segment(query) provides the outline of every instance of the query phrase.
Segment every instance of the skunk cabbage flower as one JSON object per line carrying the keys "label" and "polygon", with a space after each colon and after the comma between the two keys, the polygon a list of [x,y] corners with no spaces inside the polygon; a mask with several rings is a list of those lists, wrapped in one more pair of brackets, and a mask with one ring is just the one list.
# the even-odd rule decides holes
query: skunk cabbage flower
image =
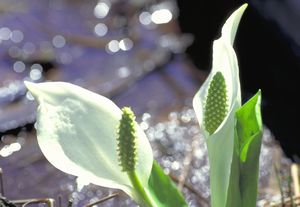
{"label": "skunk cabbage flower", "polygon": [[208,77],[194,97],[193,101],[193,105],[201,129],[206,139],[210,168],[211,203],[212,207],[254,207],[256,202],[258,169],[258,160],[260,148],[262,126],[260,114],[260,91],[248,102],[241,107],[241,93],[237,58],[233,48],[233,44],[239,22],[247,4],[245,4],[238,9],[228,18],[223,27],[221,37],[213,42],[213,60],[212,69]]}
{"label": "skunk cabbage flower", "polygon": [[[121,189],[133,198],[138,199],[136,192],[126,172],[123,172],[118,155],[118,150],[117,135],[118,131],[117,127],[122,116],[121,110],[110,100],[102,96],[72,84],[61,82],[55,82],[37,83],[25,82],[26,86],[38,102],[37,123],[37,135],[38,143],[43,153],[50,163],[62,171],[79,177],[91,183],[105,187]],[[142,129],[136,126],[136,146],[135,153],[137,162],[135,166],[135,172],[139,178],[143,186],[147,186],[153,163],[153,156],[151,147]]]}
{"label": "skunk cabbage flower", "polygon": [[207,103],[205,103],[208,93],[208,89],[213,79],[219,76],[225,80],[226,86],[226,99],[227,111],[226,115],[223,119],[214,133],[218,133],[222,129],[224,124],[230,122],[230,124],[235,124],[231,121],[226,121],[229,119],[234,119],[234,114],[237,108],[241,107],[241,96],[239,74],[238,64],[236,55],[234,50],[232,46],[233,44],[238,25],[242,15],[247,6],[248,5],[244,5],[241,7],[231,15],[224,25],[222,29],[222,35],[219,39],[214,41],[213,46],[213,60],[212,69],[209,75],[206,80],[203,84],[200,89],[196,94],[193,100],[193,106],[196,112],[197,117],[203,131],[203,132],[207,138],[211,133],[204,127],[205,117],[205,107]]}

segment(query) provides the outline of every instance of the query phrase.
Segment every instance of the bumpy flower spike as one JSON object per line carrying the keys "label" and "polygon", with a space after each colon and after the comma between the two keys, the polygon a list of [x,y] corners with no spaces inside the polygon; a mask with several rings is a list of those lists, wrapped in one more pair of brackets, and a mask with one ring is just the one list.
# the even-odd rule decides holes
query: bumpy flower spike
{"label": "bumpy flower spike", "polygon": [[156,205],[149,194],[146,191],[140,180],[140,179],[135,170],[136,165],[137,161],[137,149],[138,147],[136,141],[137,140],[136,129],[137,124],[135,121],[135,115],[129,107],[124,107],[122,110],[122,117],[119,124],[117,141],[118,143],[118,150],[117,148],[119,159],[119,163],[121,167],[123,172],[127,172],[127,174],[139,198],[139,203],[143,206],[151,207],[155,207]]}
{"label": "bumpy flower spike", "polygon": [[118,139],[117,137],[118,145],[118,153],[120,164],[121,167],[124,172],[134,171],[135,169],[136,164],[137,160],[137,151],[136,140],[137,138],[135,126],[136,124],[135,120],[135,116],[132,111],[129,107],[124,107],[122,110],[123,113],[120,122],[118,130]]}
{"label": "bumpy flower spike", "polygon": [[227,94],[226,89],[226,85],[224,77],[220,71],[218,71],[213,77],[210,83],[207,96],[205,105],[204,122],[205,129],[212,135],[215,131],[220,125],[226,116],[228,111]]}

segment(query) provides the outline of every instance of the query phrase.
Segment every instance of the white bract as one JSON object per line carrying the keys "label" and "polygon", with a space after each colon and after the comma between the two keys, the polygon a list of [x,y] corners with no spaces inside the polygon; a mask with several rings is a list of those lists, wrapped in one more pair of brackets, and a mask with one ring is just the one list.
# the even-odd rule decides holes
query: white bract
{"label": "white bract", "polygon": [[[121,110],[110,100],[102,96],[72,84],[63,82],[55,82],[37,83],[25,82],[25,85],[39,103],[37,115],[37,135],[38,143],[43,153],[52,165],[65,172],[82,178],[91,183],[105,187],[121,189],[132,197],[136,196],[134,190],[126,172],[122,172],[118,159],[116,135],[117,137],[117,127],[121,118]],[[147,186],[153,162],[153,156],[150,144],[142,129],[138,127],[137,132],[138,135],[137,142],[138,153],[136,171],[143,185]]]}
{"label": "white bract", "polygon": [[[248,5],[243,5],[230,16],[227,20],[222,29],[222,35],[219,39],[214,41],[213,46],[213,60],[212,69],[209,75],[206,80],[203,84],[200,89],[196,94],[193,100],[193,106],[196,112],[197,117],[201,126],[204,122],[204,107],[208,89],[210,83],[213,76],[219,71],[221,72],[225,79],[227,90],[228,101],[229,109],[229,113],[222,123],[224,124],[229,117],[231,113],[235,113],[235,110],[241,106],[241,94],[240,87],[239,72],[237,58],[235,52],[233,48],[233,44],[238,25],[242,15],[247,6]],[[223,127],[220,125],[219,129]],[[207,136],[208,133],[204,131]],[[201,127],[203,129],[205,128]]]}
{"label": "white bract", "polygon": [[[213,60],[212,69],[208,77],[194,97],[193,104],[201,129],[206,138],[209,157],[211,182],[212,202],[212,206],[216,207],[225,206],[227,202],[227,196],[231,171],[231,164],[233,157],[234,150],[235,118],[235,112],[241,105],[241,96],[239,74],[238,64],[236,55],[232,45],[233,45],[234,40],[238,25],[242,15],[247,6],[246,3],[233,13],[226,21],[222,29],[222,34],[220,38],[214,41],[213,46]],[[210,135],[205,129],[204,123],[205,105],[205,101],[207,96],[209,85],[213,77],[217,72],[221,72],[224,77],[226,85],[228,101],[228,113],[220,125],[213,134]]]}

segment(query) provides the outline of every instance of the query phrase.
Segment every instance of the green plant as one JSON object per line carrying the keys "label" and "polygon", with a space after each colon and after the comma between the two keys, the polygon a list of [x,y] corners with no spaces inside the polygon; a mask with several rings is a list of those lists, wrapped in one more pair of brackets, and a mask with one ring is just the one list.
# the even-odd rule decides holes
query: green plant
{"label": "green plant", "polygon": [[193,104],[200,126],[206,139],[209,158],[210,170],[211,200],[211,206],[216,207],[252,207],[256,206],[259,159],[262,131],[262,123],[260,111],[261,93],[260,91],[245,104],[241,107],[241,93],[239,77],[238,64],[235,52],[232,46],[241,17],[247,6],[246,3],[233,13],[227,20],[222,29],[222,35],[218,40],[214,41],[213,48],[213,64],[211,72],[206,80],[194,97]]}

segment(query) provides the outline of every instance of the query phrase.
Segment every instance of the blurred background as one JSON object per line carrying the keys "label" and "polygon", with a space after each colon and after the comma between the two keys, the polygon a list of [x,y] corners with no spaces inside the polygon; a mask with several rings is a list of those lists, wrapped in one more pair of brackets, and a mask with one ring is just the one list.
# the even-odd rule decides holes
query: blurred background
{"label": "blurred background", "polygon": [[[35,82],[52,81],[66,81],[76,84],[113,99],[120,106],[131,106],[148,136],[154,149],[155,158],[160,162],[166,171],[179,180],[190,206],[206,206],[209,199],[208,163],[204,141],[199,132],[198,126],[191,104],[193,96],[207,76],[211,67],[212,41],[219,37],[221,27],[228,16],[245,1],[214,1],[198,2],[179,0],[92,0],[88,1],[62,0],[0,0],[0,166],[3,170],[1,194],[11,200],[49,197],[66,206],[70,197],[74,206],[83,206],[116,191],[82,183],[79,179],[65,174],[52,167],[44,158],[37,145],[34,127],[36,104],[23,85],[24,80]],[[297,161],[299,154],[300,137],[297,128],[299,113],[296,90],[299,66],[299,5],[298,1],[255,0],[248,2],[249,6],[242,20],[237,34],[235,46],[239,60],[244,101],[261,88],[263,93],[263,117],[266,127],[261,158],[261,189],[260,200],[271,195],[268,177],[272,173],[270,169],[274,159],[274,152],[282,147],[286,156]],[[100,206],[136,206],[133,202],[121,193],[115,198],[105,202]],[[184,185],[185,182],[195,187],[191,189]],[[282,161],[285,156],[277,158],[284,163],[289,161]],[[280,140],[280,146],[275,142]]]}

